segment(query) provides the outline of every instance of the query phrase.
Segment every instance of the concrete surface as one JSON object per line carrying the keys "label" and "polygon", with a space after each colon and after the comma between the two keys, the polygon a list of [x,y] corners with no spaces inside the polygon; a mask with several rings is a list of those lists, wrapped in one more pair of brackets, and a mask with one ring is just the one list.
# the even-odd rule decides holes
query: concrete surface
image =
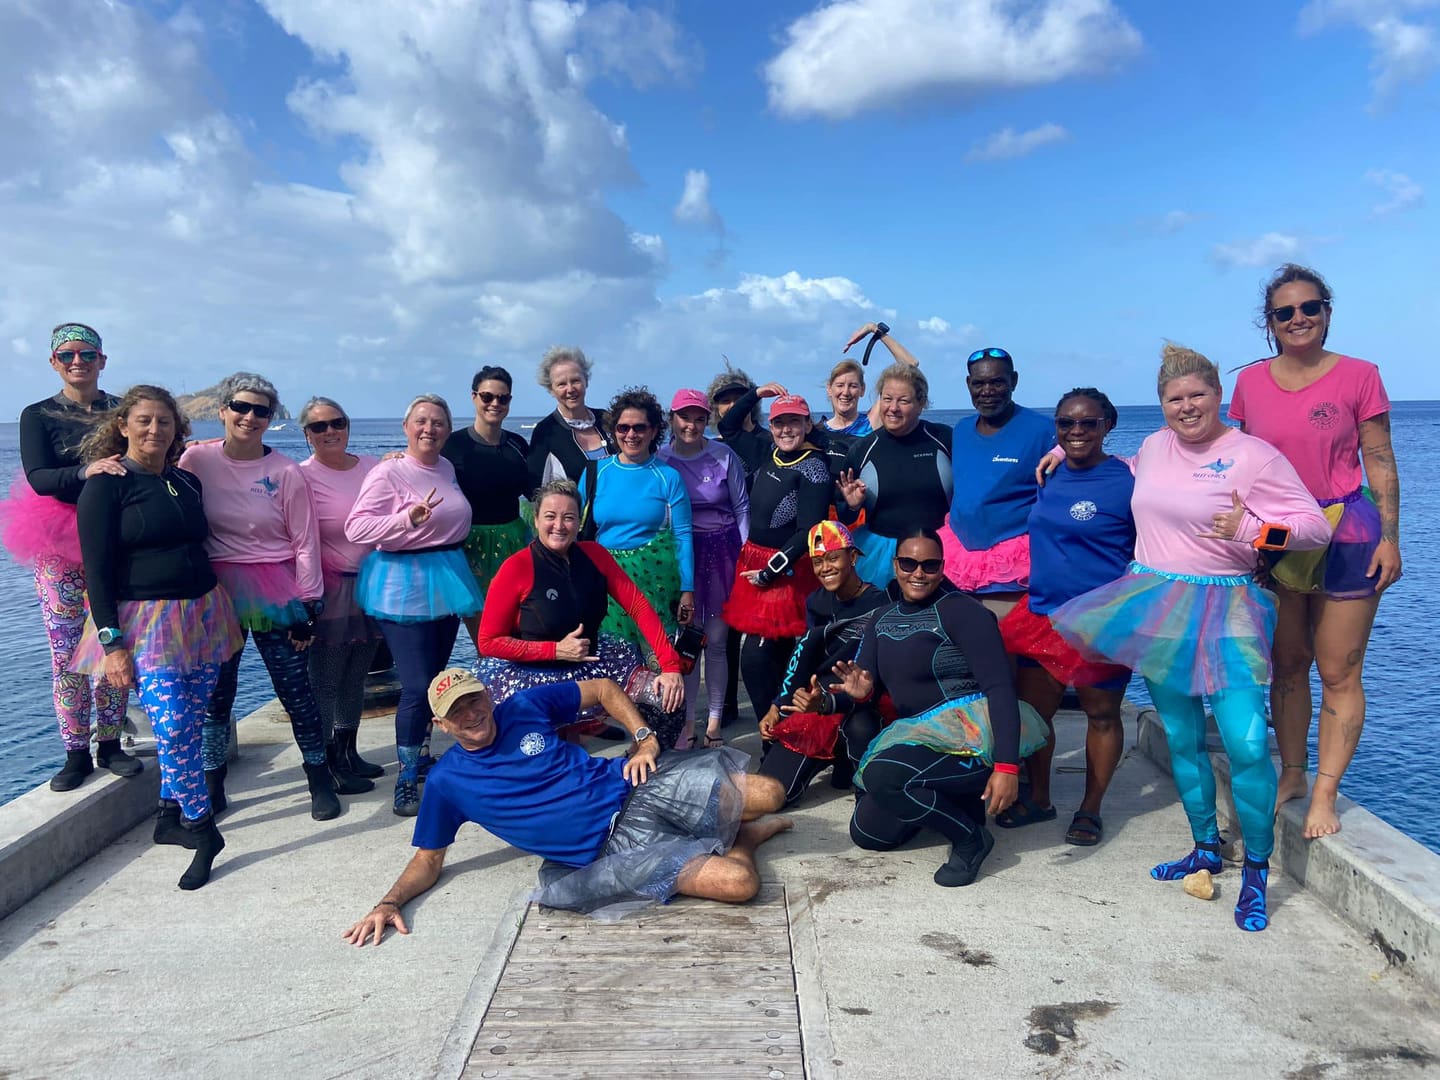
{"label": "concrete surface", "polygon": [[[850,847],[846,830],[850,795],[818,782],[794,815],[796,827],[763,850],[761,875],[807,896],[815,941],[801,976],[826,1009],[831,1047],[826,1071],[840,1077],[1185,1076],[1340,1078],[1423,1075],[1440,1066],[1440,998],[1290,878],[1272,875],[1270,931],[1244,935],[1232,922],[1236,874],[1220,875],[1220,899],[1207,904],[1147,877],[1149,865],[1189,850],[1191,840],[1168,778],[1134,748],[1133,714],[1126,753],[1105,808],[1106,838],[1096,849],[1073,848],[1060,840],[1083,783],[1083,720],[1062,716],[1055,790],[1059,821],[1003,832],[976,885],[943,891],[930,878],[947,851],[930,835],[898,852],[877,855]],[[241,724],[242,756],[231,768],[232,809],[220,824],[228,843],[209,886],[190,895],[175,888],[188,853],[150,845],[148,824],[127,834],[0,923],[0,1077],[429,1077],[475,977],[484,969],[516,891],[531,886],[537,863],[473,828],[463,829],[438,887],[405,910],[413,933],[361,951],[343,944],[339,933],[381,897],[408,858],[410,825],[389,813],[390,778],[329,823],[311,822],[298,756],[286,726],[255,716]],[[362,725],[362,746],[389,763],[390,726],[379,719]]]}

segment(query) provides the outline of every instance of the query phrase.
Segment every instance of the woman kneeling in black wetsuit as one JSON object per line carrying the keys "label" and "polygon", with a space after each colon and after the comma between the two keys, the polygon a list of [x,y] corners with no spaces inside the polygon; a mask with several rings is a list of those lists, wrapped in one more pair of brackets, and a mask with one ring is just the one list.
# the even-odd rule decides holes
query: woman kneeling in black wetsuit
{"label": "woman kneeling in black wetsuit", "polygon": [[831,687],[837,712],[888,691],[901,718],[874,738],[861,761],[856,784],[864,790],[851,821],[852,840],[863,849],[884,850],[901,845],[923,828],[935,829],[952,842],[951,856],[933,875],[937,884],[950,887],[972,884],[995,841],[984,823],[987,811],[998,814],[1014,802],[1018,791],[1018,761],[1044,742],[1044,726],[1032,709],[1018,701],[996,620],[976,599],[955,589],[944,579],[942,542],[932,529],[916,528],[900,541],[893,562],[901,599],[875,612],[855,662],[834,665],[840,681]]}

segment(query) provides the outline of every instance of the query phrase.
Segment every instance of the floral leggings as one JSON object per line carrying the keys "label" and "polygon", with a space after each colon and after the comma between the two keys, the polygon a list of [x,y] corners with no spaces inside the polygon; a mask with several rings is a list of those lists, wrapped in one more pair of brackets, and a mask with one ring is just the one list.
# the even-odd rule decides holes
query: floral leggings
{"label": "floral leggings", "polygon": [[155,733],[160,774],[160,799],[177,801],[184,818],[194,821],[211,811],[202,763],[202,730],[210,698],[220,674],[220,664],[207,664],[193,671],[136,671],[137,694]]}
{"label": "floral leggings", "polygon": [[93,678],[69,672],[70,661],[81,638],[87,615],[83,568],[58,555],[53,554],[40,557],[35,566],[35,583],[48,636],[52,660],[53,698],[61,739],[67,751],[87,750],[90,744],[92,699],[95,708],[97,736],[101,740],[116,740],[121,736],[128,693],[114,688],[102,677]]}

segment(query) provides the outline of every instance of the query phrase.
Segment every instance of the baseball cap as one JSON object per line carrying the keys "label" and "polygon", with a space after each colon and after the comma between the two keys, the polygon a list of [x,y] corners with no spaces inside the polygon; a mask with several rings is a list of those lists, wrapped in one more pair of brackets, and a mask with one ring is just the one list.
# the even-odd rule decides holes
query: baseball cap
{"label": "baseball cap", "polygon": [[670,405],[670,412],[678,412],[686,408],[700,408],[708,413],[712,411],[709,399],[705,394],[698,390],[692,389],[681,389],[675,393]]}
{"label": "baseball cap", "polygon": [[811,411],[805,399],[798,395],[784,395],[777,398],[771,407],[769,414],[772,421],[777,417],[792,416],[799,416],[809,419],[811,415]]}
{"label": "baseball cap", "polygon": [[487,687],[469,671],[463,668],[449,668],[438,674],[431,682],[428,689],[428,699],[432,712],[438,717],[444,719],[452,706],[460,699],[468,695],[485,691]]}
{"label": "baseball cap", "polygon": [[830,552],[850,549],[862,554],[848,528],[840,522],[826,519],[813,526],[808,535],[808,551],[811,556],[823,555]]}

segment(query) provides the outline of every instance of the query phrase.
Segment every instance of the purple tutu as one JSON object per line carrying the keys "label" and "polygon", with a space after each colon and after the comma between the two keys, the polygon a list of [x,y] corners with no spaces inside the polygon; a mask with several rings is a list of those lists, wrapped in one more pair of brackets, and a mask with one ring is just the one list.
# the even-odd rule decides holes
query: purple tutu
{"label": "purple tutu", "polygon": [[732,524],[724,529],[708,532],[693,533],[695,623],[702,626],[710,618],[719,616],[735,580],[737,563],[742,544],[738,527]]}
{"label": "purple tutu", "polygon": [[[218,586],[199,598],[125,601],[118,608],[119,627],[137,670],[190,672],[206,665],[223,663],[242,649],[243,639],[232,603],[223,586]],[[72,672],[103,676],[105,655],[92,617],[87,617],[82,637],[70,664]]]}
{"label": "purple tutu", "polygon": [[0,502],[0,541],[17,563],[33,566],[43,556],[56,555],[77,566],[83,563],[78,534],[76,507],[53,497],[40,495],[33,491],[22,471],[17,473],[12,481],[7,498]]}
{"label": "purple tutu", "polygon": [[262,632],[302,624],[308,621],[308,614],[301,599],[293,562],[256,564],[212,561],[213,570],[230,597],[241,626],[248,630]]}
{"label": "purple tutu", "polygon": [[379,641],[381,637],[378,626],[361,608],[356,599],[358,572],[332,572],[327,570],[324,574],[325,585],[324,610],[315,622],[315,640],[318,645],[339,646]]}
{"label": "purple tutu", "polygon": [[1366,489],[1362,488],[1344,497],[1320,501],[1320,505],[1334,530],[1330,543],[1323,549],[1282,553],[1272,564],[1271,574],[1276,583],[1294,592],[1326,594],[1331,599],[1343,600],[1367,598],[1375,594],[1378,578],[1366,575],[1381,537],[1382,525],[1378,510]]}

